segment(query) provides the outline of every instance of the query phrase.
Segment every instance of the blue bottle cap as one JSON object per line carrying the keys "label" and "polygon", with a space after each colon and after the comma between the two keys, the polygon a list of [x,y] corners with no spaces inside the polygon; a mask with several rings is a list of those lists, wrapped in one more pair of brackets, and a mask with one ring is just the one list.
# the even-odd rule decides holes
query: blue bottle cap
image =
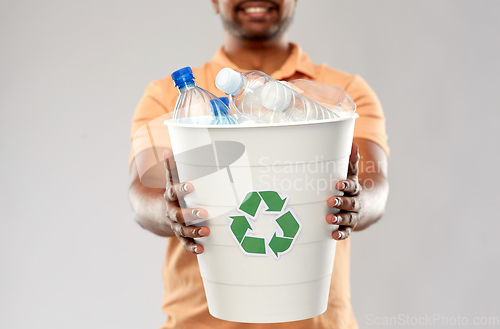
{"label": "blue bottle cap", "polygon": [[194,82],[195,77],[194,76],[191,68],[189,67],[184,67],[172,73],[171,76],[176,87],[181,84],[190,82]]}
{"label": "blue bottle cap", "polygon": [[222,97],[218,98],[229,108],[230,107],[229,102],[229,98],[227,97]]}
{"label": "blue bottle cap", "polygon": [[214,116],[223,116],[227,115],[229,111],[229,107],[226,104],[222,99],[213,99],[209,101],[211,110]]}

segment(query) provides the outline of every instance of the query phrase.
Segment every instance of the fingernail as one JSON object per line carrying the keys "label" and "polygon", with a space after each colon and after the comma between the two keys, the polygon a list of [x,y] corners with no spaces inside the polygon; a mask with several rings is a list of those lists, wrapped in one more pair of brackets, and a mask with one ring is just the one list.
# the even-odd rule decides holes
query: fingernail
{"label": "fingernail", "polygon": [[345,234],[341,231],[338,231],[339,235],[338,241],[339,240],[343,239],[344,235]]}
{"label": "fingernail", "polygon": [[198,231],[198,236],[205,236],[205,234],[202,229],[201,227]]}
{"label": "fingernail", "polygon": [[202,211],[198,209],[194,209],[192,213],[193,215],[194,216],[199,219],[202,219],[201,212]]}
{"label": "fingernail", "polygon": [[198,247],[195,245],[193,248],[194,253],[198,253]]}
{"label": "fingernail", "polygon": [[333,222],[333,224],[339,224],[342,220],[341,216],[337,215],[336,217],[335,215],[335,218]]}
{"label": "fingernail", "polygon": [[173,191],[173,187],[171,187],[167,189],[167,194],[169,199],[172,200],[174,199],[174,195],[175,195]]}
{"label": "fingernail", "polygon": [[348,185],[346,182],[343,182],[342,185],[342,190],[346,190]]}
{"label": "fingernail", "polygon": [[339,205],[340,204],[340,200],[337,196],[334,200],[333,208],[334,207],[335,207]]}
{"label": "fingernail", "polygon": [[187,183],[183,183],[180,188],[181,191],[184,192],[188,192],[188,185]]}

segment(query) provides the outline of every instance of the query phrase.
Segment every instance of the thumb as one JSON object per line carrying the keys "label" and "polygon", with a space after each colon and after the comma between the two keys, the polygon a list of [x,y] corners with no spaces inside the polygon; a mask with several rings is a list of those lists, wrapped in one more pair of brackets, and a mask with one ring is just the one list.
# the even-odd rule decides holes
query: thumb
{"label": "thumb", "polygon": [[168,148],[164,150],[163,155],[163,159],[165,167],[168,170],[172,170],[176,168],[175,160],[174,158],[173,151],[170,149]]}
{"label": "thumb", "polygon": [[358,173],[358,164],[360,159],[359,150],[359,146],[355,143],[353,142],[352,144],[350,157],[349,160],[348,172],[347,176],[348,178],[357,179]]}

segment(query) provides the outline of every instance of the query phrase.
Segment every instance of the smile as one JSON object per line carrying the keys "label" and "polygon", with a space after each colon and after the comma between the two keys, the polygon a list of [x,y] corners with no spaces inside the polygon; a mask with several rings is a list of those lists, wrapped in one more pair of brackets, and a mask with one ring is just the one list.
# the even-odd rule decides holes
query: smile
{"label": "smile", "polygon": [[268,12],[270,8],[264,7],[248,7],[243,9],[245,13],[261,13]]}
{"label": "smile", "polygon": [[252,17],[263,17],[270,13],[270,12],[274,10],[278,10],[278,5],[270,1],[247,1],[237,7],[237,11],[238,10]]}

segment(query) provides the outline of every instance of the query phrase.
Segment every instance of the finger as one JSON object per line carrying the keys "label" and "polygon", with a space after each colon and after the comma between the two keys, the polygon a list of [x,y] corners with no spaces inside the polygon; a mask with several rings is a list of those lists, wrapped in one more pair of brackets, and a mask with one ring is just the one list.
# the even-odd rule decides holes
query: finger
{"label": "finger", "polygon": [[166,170],[172,170],[176,169],[176,165],[173,152],[171,149],[166,149],[163,153],[163,158]]}
{"label": "finger", "polygon": [[327,201],[328,206],[334,208],[340,209],[342,210],[358,212],[359,211],[361,207],[361,203],[359,197],[357,196],[349,197],[351,196],[336,196],[329,198]]}
{"label": "finger", "polygon": [[186,251],[196,254],[200,254],[203,253],[204,249],[202,245],[196,243],[193,239],[193,237],[197,237],[195,238],[206,236],[210,233],[208,227],[202,227],[186,226],[177,223],[173,223],[172,228],[176,236],[179,240]]}
{"label": "finger", "polygon": [[169,186],[180,183],[177,168],[176,168],[172,170],[166,169],[167,181],[167,186]]}
{"label": "finger", "polygon": [[338,241],[347,239],[350,235],[352,231],[352,228],[348,227],[344,227],[340,226],[338,230],[333,231],[332,235],[333,239],[337,240]]}
{"label": "finger", "polygon": [[361,192],[362,188],[357,179],[345,179],[347,180],[343,180],[336,183],[336,188],[337,190],[345,193],[351,195],[357,195]]}
{"label": "finger", "polygon": [[190,193],[194,190],[194,188],[192,184],[188,182],[184,183],[169,185],[165,192],[164,196],[166,201],[176,201],[181,197]]}
{"label": "finger", "polygon": [[347,177],[353,179],[353,178],[358,176],[358,165],[360,158],[359,152],[359,148],[357,144],[353,142],[352,145],[351,152],[349,160],[349,163]]}
{"label": "finger", "polygon": [[171,227],[174,232],[178,237],[185,238],[200,238],[208,236],[210,234],[210,230],[208,227],[204,226],[199,227],[197,226],[187,226],[181,223],[172,223]]}
{"label": "finger", "polygon": [[175,183],[179,183],[179,181],[177,169],[175,160],[171,149],[166,149],[163,153],[164,166],[165,166],[167,177],[167,186],[171,186]]}
{"label": "finger", "polygon": [[204,219],[208,218],[208,211],[202,208],[182,208],[171,201],[168,206],[167,215],[168,219],[173,222],[180,223],[184,223],[196,220]]}
{"label": "finger", "polygon": [[203,253],[204,249],[202,245],[196,243],[192,238],[188,238],[178,237],[178,238],[185,250],[191,253],[195,254],[199,254]]}
{"label": "finger", "polygon": [[359,213],[353,212],[341,212],[343,213],[332,214],[328,214],[326,220],[329,224],[335,225],[348,226],[354,229],[357,225],[359,221]]}
{"label": "finger", "polygon": [[182,209],[173,202],[169,202],[167,206],[167,211],[166,215],[168,219],[172,222],[179,223],[183,223],[185,222],[183,214]]}
{"label": "finger", "polygon": [[195,220],[204,219],[208,218],[208,211],[202,208],[185,208],[183,209],[182,210],[182,218],[187,222]]}

